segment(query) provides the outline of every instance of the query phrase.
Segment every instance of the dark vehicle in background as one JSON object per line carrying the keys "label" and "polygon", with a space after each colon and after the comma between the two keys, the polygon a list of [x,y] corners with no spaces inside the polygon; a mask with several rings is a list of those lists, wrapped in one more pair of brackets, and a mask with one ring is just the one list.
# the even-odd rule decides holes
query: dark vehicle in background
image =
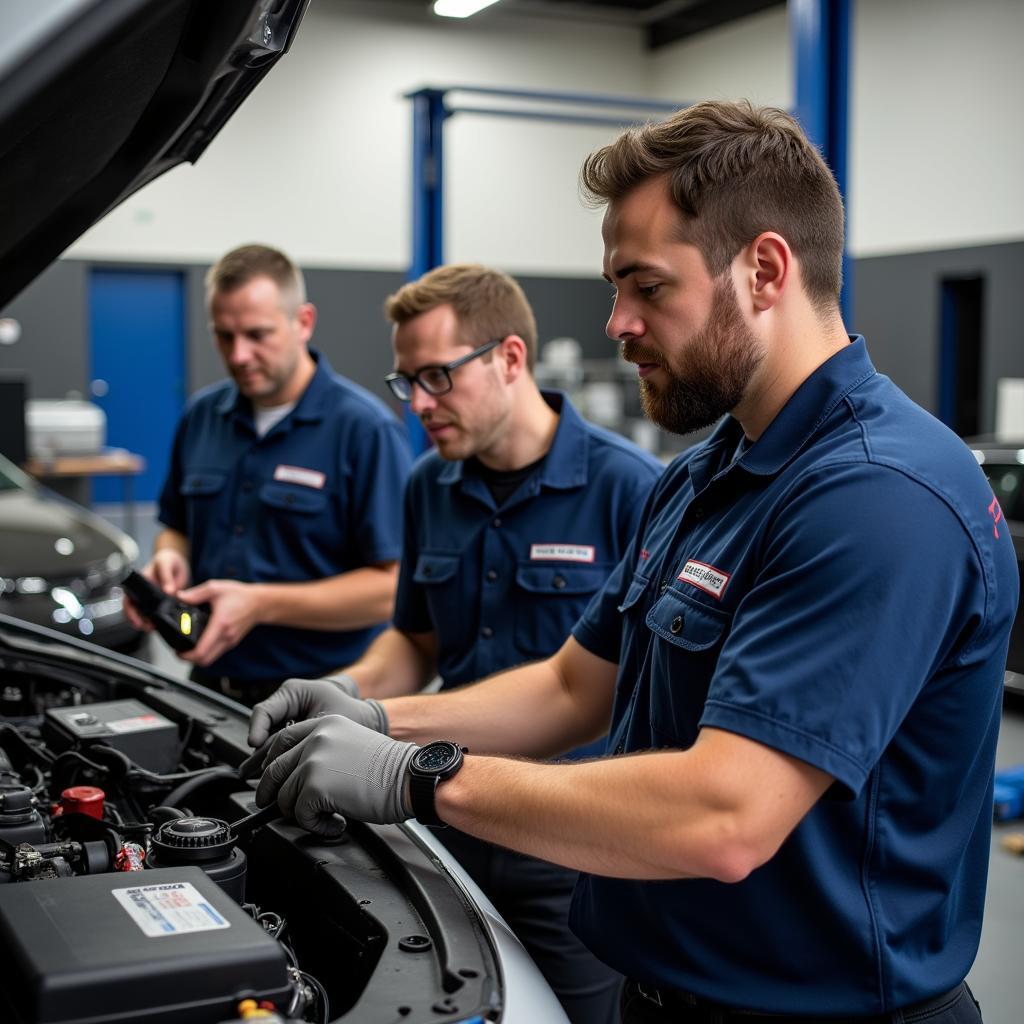
{"label": "dark vehicle in background", "polygon": [[[1002,512],[1002,520],[994,523],[993,529],[1006,529],[1011,534],[1021,577],[1021,589],[1024,596],[1024,438],[1008,440],[997,440],[990,438],[974,438],[966,440],[989,481]],[[1011,636],[1007,662],[1006,687],[1008,692],[1024,698],[1024,599],[1018,609]]]}
{"label": "dark vehicle in background", "polygon": [[135,651],[144,637],[127,620],[123,611],[120,581],[139,554],[136,544],[129,536],[90,511],[45,489],[0,455],[0,613],[32,622],[118,650]]}
{"label": "dark vehicle in background", "polygon": [[[377,827],[351,820],[341,839],[326,842],[271,814],[254,817],[253,783],[241,780],[236,769],[247,754],[247,708],[78,637],[99,632],[99,612],[136,553],[113,529],[54,497],[12,467],[0,474],[0,505],[21,519],[21,534],[0,523],[2,608],[51,628],[0,615],[0,1022],[12,1024],[226,1024],[258,1016],[271,1021],[359,1024],[568,1024],[564,1013],[531,959],[483,894],[428,829],[413,823]],[[36,0],[5,4],[0,50],[0,309],[87,228],[144,184],[183,161],[194,161],[292,42],[308,0]]]}

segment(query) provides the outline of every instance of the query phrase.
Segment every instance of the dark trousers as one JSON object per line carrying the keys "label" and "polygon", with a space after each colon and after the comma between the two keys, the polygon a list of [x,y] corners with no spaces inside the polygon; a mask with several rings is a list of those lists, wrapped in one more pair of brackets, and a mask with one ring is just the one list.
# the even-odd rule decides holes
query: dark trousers
{"label": "dark trousers", "polygon": [[619,1024],[618,1008],[622,978],[594,956],[568,928],[569,904],[577,876],[576,872],[538,859],[491,845],[453,829],[434,830],[434,835],[447,846],[499,911],[535,962],[559,1000],[572,1024]]}
{"label": "dark trousers", "polygon": [[937,997],[888,1014],[850,1017],[773,1015],[741,1010],[696,1001],[696,1005],[688,1005],[689,997],[682,993],[656,989],[628,980],[625,985],[622,998],[622,1024],[871,1024],[981,1024],[982,1018],[979,1006],[966,983]]}

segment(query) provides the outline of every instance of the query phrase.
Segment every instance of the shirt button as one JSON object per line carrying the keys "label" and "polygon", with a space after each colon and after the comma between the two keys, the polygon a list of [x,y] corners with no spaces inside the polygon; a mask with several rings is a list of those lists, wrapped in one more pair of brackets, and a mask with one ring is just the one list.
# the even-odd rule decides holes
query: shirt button
{"label": "shirt button", "polygon": [[493,634],[493,629],[488,626],[484,626],[481,630],[481,635],[485,638],[491,638]]}
{"label": "shirt button", "polygon": [[251,480],[245,480],[242,484],[242,490],[245,492],[252,492],[254,485]]}
{"label": "shirt button", "polygon": [[659,593],[664,594],[668,590],[669,584],[667,583],[662,583],[659,588]]}
{"label": "shirt button", "polygon": [[693,515],[696,520],[701,520],[704,516],[705,513],[703,507],[698,506],[693,509]]}
{"label": "shirt button", "polygon": [[294,504],[296,500],[296,495],[289,493],[286,494],[284,499],[286,504],[290,505]]}
{"label": "shirt button", "polygon": [[236,524],[234,527],[234,533],[239,536],[243,535],[245,532],[245,526],[242,524]]}
{"label": "shirt button", "polygon": [[502,524],[500,517],[496,517],[493,521],[492,524],[494,528],[500,528]]}
{"label": "shirt button", "polygon": [[489,569],[486,574],[486,579],[491,582],[495,581],[498,577],[497,571],[493,569]]}
{"label": "shirt button", "polygon": [[430,577],[433,571],[431,566],[428,565],[423,568],[423,575],[426,577]]}
{"label": "shirt button", "polygon": [[670,630],[672,634],[676,635],[682,630],[684,623],[684,618],[681,616],[676,616],[671,623]]}
{"label": "shirt button", "polygon": [[560,575],[555,575],[552,582],[554,587],[557,589],[563,589],[566,587],[567,583],[566,579]]}

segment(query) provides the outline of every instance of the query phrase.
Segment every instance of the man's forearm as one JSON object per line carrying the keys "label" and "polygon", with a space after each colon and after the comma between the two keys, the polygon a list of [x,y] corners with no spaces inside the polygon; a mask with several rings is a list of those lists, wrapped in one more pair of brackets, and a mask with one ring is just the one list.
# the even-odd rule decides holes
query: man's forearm
{"label": "man's forearm", "polygon": [[163,550],[172,550],[181,554],[188,561],[190,557],[190,544],[188,538],[182,533],[177,530],[168,527],[161,530],[155,538],[153,548],[154,553]]}
{"label": "man's forearm", "polygon": [[651,879],[707,877],[737,883],[772,856],[833,780],[818,769],[734,734],[706,729],[693,748],[600,759],[583,763],[545,764],[469,755],[461,771],[437,787],[436,806],[442,820],[477,837],[580,870],[612,877]]}
{"label": "man's forearm", "polygon": [[602,735],[608,726],[614,692],[615,666],[594,656],[570,639],[557,654],[548,659],[501,673],[483,681],[441,694],[398,698],[384,702],[392,737],[422,743],[437,739],[449,739],[466,746],[475,753],[499,753],[541,758],[553,757]]}
{"label": "man's forearm", "polygon": [[349,630],[370,627],[389,620],[393,611],[395,589],[397,584],[397,562],[365,567],[324,579],[292,583],[255,583],[247,585],[257,589],[259,605],[258,618],[261,623],[322,630]]}
{"label": "man's forearm", "polygon": [[360,697],[380,699],[417,693],[433,678],[436,668],[436,640],[433,634],[407,634],[393,627],[386,630],[376,638],[358,662],[343,670],[359,684]]}

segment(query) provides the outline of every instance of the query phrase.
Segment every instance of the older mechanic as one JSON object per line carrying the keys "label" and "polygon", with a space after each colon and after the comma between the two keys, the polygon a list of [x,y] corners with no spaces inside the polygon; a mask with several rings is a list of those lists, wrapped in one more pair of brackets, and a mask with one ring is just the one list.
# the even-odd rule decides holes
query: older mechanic
{"label": "older mechanic", "polygon": [[[629,546],[645,499],[662,468],[655,459],[618,435],[583,421],[563,393],[539,390],[532,374],[538,339],[533,311],[519,285],[505,273],[473,264],[440,267],[401,288],[385,305],[394,326],[395,372],[387,377],[395,396],[409,403],[436,447],[415,465],[405,496],[405,537],[393,627],[376,639],[362,659],[345,670],[365,697],[416,693],[439,672],[445,690],[553,653]],[[577,873],[449,830],[441,837],[509,922],[547,978],[572,1020],[584,1024],[616,1021],[620,978],[598,961],[568,929],[568,909]],[[306,684],[291,681],[254,713],[254,743],[266,736],[258,722],[304,717]],[[603,752],[603,741],[569,756]]]}
{"label": "older mechanic", "polygon": [[[270,744],[256,802],[276,802],[310,830],[331,831],[333,810],[371,820],[440,819],[477,836],[582,870],[571,917],[574,929],[598,955],[630,977],[622,1010],[628,1024],[643,1022],[977,1022],[981,1015],[963,981],[978,948],[990,841],[992,778],[1007,642],[1019,590],[1012,545],[988,486],[964,444],[874,370],[861,337],[848,338],[839,310],[844,213],[832,175],[790,116],[771,108],[713,101],[627,133],[586,160],[582,179],[591,194],[604,203],[605,275],[617,292],[607,331],[637,368],[650,418],[679,433],[724,417],[709,439],[676,460],[651,494],[632,547],[556,656],[455,693],[371,702],[329,696],[333,715],[284,728]],[[545,757],[603,731],[610,715],[613,757],[581,764],[545,764],[495,755]]]}
{"label": "older mechanic", "polygon": [[306,301],[302,273],[282,252],[262,245],[247,245],[228,253],[208,272],[207,295],[213,340],[231,378],[196,394],[179,425],[158,512],[163,528],[143,574],[184,601],[211,604],[210,620],[195,649],[180,656],[194,663],[193,678],[251,705],[265,697],[287,676],[319,676],[358,657],[391,616],[401,543],[401,494],[412,458],[402,425],[378,398],[333,371],[324,356],[308,346],[316,320],[315,306]]}

